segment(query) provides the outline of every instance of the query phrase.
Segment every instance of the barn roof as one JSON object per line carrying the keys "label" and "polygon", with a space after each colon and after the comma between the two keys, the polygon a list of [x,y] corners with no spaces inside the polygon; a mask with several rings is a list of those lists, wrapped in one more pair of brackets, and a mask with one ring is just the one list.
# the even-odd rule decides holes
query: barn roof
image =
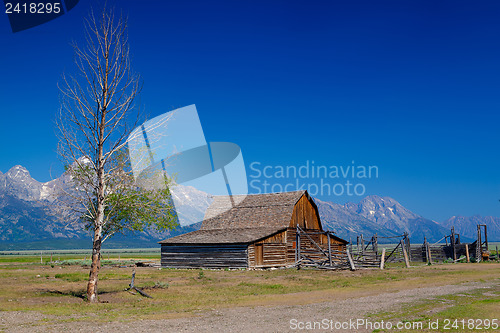
{"label": "barn roof", "polygon": [[233,229],[218,229],[202,230],[202,229],[181,235],[158,242],[161,244],[223,244],[246,243],[250,243],[267,237],[280,231],[275,228],[235,228]]}
{"label": "barn roof", "polygon": [[289,226],[292,217],[294,206],[304,194],[309,198],[316,209],[314,202],[306,191],[289,192],[240,196],[216,196],[208,209],[200,230],[164,240],[159,244],[180,243],[247,243],[255,241],[285,229]]}
{"label": "barn roof", "polygon": [[206,212],[204,220],[200,229],[207,230],[214,229],[253,228],[259,228],[263,227],[270,228],[287,228],[290,222],[295,204],[305,193],[309,197],[306,191],[291,192],[264,194],[241,196],[221,196],[215,197],[213,202]]}

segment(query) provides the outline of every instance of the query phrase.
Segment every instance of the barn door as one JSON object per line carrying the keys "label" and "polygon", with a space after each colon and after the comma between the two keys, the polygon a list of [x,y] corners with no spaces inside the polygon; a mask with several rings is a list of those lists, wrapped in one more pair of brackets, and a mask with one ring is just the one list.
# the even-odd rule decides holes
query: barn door
{"label": "barn door", "polygon": [[263,265],[263,244],[255,244],[255,264],[256,266],[260,266]]}

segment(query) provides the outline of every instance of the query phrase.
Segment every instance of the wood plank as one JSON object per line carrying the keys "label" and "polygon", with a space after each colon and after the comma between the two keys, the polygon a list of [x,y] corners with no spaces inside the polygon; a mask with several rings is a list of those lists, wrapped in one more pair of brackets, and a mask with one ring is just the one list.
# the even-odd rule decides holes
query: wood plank
{"label": "wood plank", "polygon": [[385,253],[386,249],[384,248],[382,248],[382,252],[380,262],[380,269],[384,270],[382,269],[384,269],[385,257]]}
{"label": "wood plank", "polygon": [[403,252],[405,264],[408,269],[410,267],[408,255],[406,251],[406,249],[401,240],[401,247]]}
{"label": "wood plank", "polygon": [[346,251],[350,265],[352,271],[353,269],[353,271],[356,270],[353,260],[350,253],[348,249],[346,249]]}

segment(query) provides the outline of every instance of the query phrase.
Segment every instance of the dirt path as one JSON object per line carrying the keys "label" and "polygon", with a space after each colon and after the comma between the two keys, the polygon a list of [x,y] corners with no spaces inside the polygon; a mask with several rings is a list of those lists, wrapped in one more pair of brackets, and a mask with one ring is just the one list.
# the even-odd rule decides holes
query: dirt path
{"label": "dirt path", "polygon": [[340,329],[299,329],[300,325],[307,325],[307,322],[319,322],[325,319],[341,323],[364,318],[371,313],[390,310],[403,303],[408,303],[443,295],[463,293],[477,289],[499,287],[500,280],[486,282],[475,282],[456,285],[410,289],[391,293],[381,293],[377,295],[362,297],[354,297],[322,303],[303,305],[263,307],[240,307],[206,312],[194,317],[164,320],[143,320],[136,322],[112,322],[99,324],[92,322],[71,321],[62,323],[51,324],[51,319],[57,321],[61,319],[32,312],[0,312],[0,330],[11,332],[121,332],[127,331],[134,332],[282,332],[295,332],[299,331],[314,332],[328,331],[341,332],[369,332],[373,330],[353,329],[344,330]]}

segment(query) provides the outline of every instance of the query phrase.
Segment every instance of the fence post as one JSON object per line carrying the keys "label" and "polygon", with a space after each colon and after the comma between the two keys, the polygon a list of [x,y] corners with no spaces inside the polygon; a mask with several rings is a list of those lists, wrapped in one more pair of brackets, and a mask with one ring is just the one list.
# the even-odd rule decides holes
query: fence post
{"label": "fence post", "polygon": [[353,272],[356,269],[352,258],[350,253],[348,249],[346,250],[347,254],[351,269]]}
{"label": "fence post", "polygon": [[298,228],[296,228],[296,235],[295,239],[296,237],[295,244],[295,262],[297,263],[299,259],[298,254],[298,245],[299,241]]}
{"label": "fence post", "polygon": [[429,243],[427,243],[427,247],[426,251],[427,250],[428,261],[431,265],[432,263],[431,249]]}
{"label": "fence post", "polygon": [[453,260],[456,260],[456,251],[455,240],[455,236],[454,227],[452,227],[451,230],[450,241],[453,251]]}
{"label": "fence post", "polygon": [[383,247],[380,261],[380,269],[384,270],[382,269],[384,269],[385,259],[385,255],[386,249],[384,248]]}
{"label": "fence post", "polygon": [[331,244],[330,235],[328,231],[326,234],[328,241],[328,249],[329,261],[329,265],[332,266],[332,261]]}
{"label": "fence post", "polygon": [[297,240],[296,244],[297,248],[297,261],[300,261],[301,257],[300,249],[301,245],[300,232],[299,226],[297,224]]}
{"label": "fence post", "polygon": [[480,262],[482,258],[482,247],[481,234],[480,225],[478,225],[477,228],[477,232],[476,251],[476,262]]}
{"label": "fence post", "polygon": [[466,260],[468,264],[470,261],[469,251],[468,244],[465,244],[466,256]]}
{"label": "fence post", "polygon": [[428,264],[429,262],[428,252],[427,241],[426,236],[424,236],[424,240],[422,248],[422,252],[425,252],[425,260]]}
{"label": "fence post", "polygon": [[409,261],[411,260],[411,253],[410,242],[409,233],[407,232],[405,232],[404,235],[405,244],[408,257]]}

